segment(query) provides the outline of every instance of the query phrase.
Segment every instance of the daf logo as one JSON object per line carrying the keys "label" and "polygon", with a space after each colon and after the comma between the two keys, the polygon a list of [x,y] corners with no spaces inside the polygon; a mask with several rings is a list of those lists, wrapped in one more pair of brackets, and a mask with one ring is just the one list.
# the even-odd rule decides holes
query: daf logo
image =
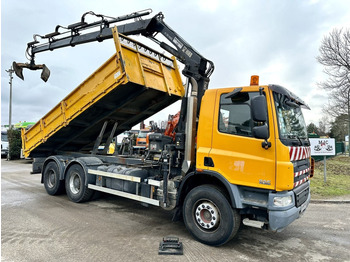
{"label": "daf logo", "polygon": [[269,180],[267,180],[259,179],[259,184],[267,185],[271,185],[271,181]]}

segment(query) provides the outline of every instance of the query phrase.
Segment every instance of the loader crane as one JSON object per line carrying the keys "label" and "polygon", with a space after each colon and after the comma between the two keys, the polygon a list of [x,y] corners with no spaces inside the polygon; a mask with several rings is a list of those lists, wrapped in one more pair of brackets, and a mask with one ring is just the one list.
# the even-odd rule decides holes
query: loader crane
{"label": "loader crane", "polygon": [[[114,18],[95,13],[91,11],[83,14],[80,21],[66,27],[57,25],[54,32],[46,34],[43,36],[36,34],[33,36],[34,40],[27,43],[27,48],[26,53],[29,57],[30,63],[13,63],[16,75],[23,80],[22,68],[27,68],[33,70],[43,69],[42,79],[46,82],[50,74],[49,70],[45,64],[41,65],[35,65],[35,55],[38,53],[66,47],[73,47],[78,45],[96,41],[101,42],[105,40],[113,38],[112,25],[119,22],[135,19],[135,21],[117,26],[118,33],[128,36],[140,34],[152,40],[165,50],[176,57],[185,67],[182,72],[184,76],[195,79],[198,86],[197,100],[199,101],[197,109],[198,113],[200,105],[201,98],[208,87],[210,75],[214,72],[214,63],[201,55],[187,42],[164,22],[164,16],[161,12],[149,19],[140,19],[144,16],[149,14],[153,11],[149,9]],[[96,16],[101,20],[91,23],[86,23],[86,15]],[[157,35],[159,33],[169,40],[173,47],[165,42],[157,40]],[[91,32],[85,30],[95,29],[97,27],[99,30]],[[45,40],[40,44],[39,39]],[[65,31],[60,32],[61,28]],[[68,37],[63,35],[69,34]]]}

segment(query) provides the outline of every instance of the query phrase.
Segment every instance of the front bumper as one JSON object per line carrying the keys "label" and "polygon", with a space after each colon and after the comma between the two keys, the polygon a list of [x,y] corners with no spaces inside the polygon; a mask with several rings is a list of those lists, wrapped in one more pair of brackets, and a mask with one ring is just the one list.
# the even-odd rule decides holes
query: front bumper
{"label": "front bumper", "polygon": [[294,194],[293,191],[285,192],[287,193],[271,194],[269,196],[269,209],[268,207],[269,213],[268,212],[269,220],[269,230],[276,231],[281,231],[295,220],[301,216],[308,206],[311,198],[310,190],[309,189],[310,184],[308,180],[306,189],[309,190],[308,193],[307,198],[304,203],[297,207],[296,202],[295,196],[293,196],[293,202],[290,206],[284,207],[277,207],[273,206],[273,198],[276,196],[281,196],[285,195]]}

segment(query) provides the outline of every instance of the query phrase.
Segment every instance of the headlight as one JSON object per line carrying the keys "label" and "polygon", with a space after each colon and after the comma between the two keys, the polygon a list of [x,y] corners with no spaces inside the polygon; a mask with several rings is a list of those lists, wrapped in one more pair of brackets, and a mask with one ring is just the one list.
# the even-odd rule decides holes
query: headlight
{"label": "headlight", "polygon": [[293,202],[292,197],[292,195],[288,195],[290,196],[276,197],[275,196],[273,202],[275,206],[282,207],[288,206],[289,205]]}

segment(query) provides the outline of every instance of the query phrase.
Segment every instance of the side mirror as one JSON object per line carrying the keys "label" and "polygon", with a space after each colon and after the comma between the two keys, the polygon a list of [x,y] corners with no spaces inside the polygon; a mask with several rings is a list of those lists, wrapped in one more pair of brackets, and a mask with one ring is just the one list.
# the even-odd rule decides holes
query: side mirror
{"label": "side mirror", "polygon": [[266,125],[261,125],[263,126],[259,126],[253,127],[252,133],[253,131],[253,135],[255,138],[267,140],[269,137],[268,126]]}
{"label": "side mirror", "polygon": [[267,108],[266,99],[264,95],[260,95],[252,99],[251,104],[252,119],[257,122],[266,122],[267,120]]}

